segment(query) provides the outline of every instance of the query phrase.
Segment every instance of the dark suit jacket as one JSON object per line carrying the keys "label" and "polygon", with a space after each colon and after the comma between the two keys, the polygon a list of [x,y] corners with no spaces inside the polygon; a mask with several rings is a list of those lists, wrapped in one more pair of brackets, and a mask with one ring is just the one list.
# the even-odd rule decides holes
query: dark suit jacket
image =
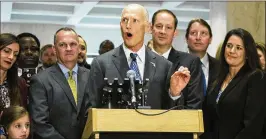
{"label": "dark suit jacket", "polygon": [[[207,91],[207,95],[208,93],[209,94],[212,87],[213,87],[213,83],[216,79],[218,75],[219,71],[219,61],[216,59],[212,57],[208,54],[209,64],[209,77]],[[199,137],[202,139],[212,139],[211,136],[210,129],[211,131],[210,127],[211,128],[210,126],[207,108],[207,97],[208,95],[204,97],[204,99],[202,108],[203,112],[204,129],[204,133]]]}
{"label": "dark suit jacket", "polygon": [[234,78],[222,93],[219,101],[216,105],[216,100],[222,81],[212,90],[207,99],[208,110],[210,113],[211,129],[213,133],[213,139],[260,139],[262,136],[263,118],[264,114],[263,105],[264,101],[265,91],[263,80],[263,75],[261,71],[251,72],[244,65],[240,70]]}
{"label": "dark suit jacket", "polygon": [[195,109],[200,109],[202,108],[203,96],[203,84],[201,76],[201,70],[200,59],[197,57],[187,53],[178,51],[173,48],[172,48],[167,59],[173,63],[172,67],[174,71],[177,71],[180,66],[183,66],[188,68],[190,72],[191,77],[189,82],[187,86],[182,90],[182,94],[181,98],[178,99],[174,105],[183,105],[186,107],[184,108]]}
{"label": "dark suit jacket", "polygon": [[20,77],[18,77],[18,83],[20,91],[21,99],[21,103],[23,107],[27,109],[28,105],[28,88],[26,82],[26,80],[24,78]]}
{"label": "dark suit jacket", "polygon": [[[126,74],[129,69],[128,63],[123,49],[122,45],[114,49],[97,57],[92,61],[90,73],[91,75],[89,79],[90,85],[90,91],[98,94],[98,104],[100,105],[102,93],[102,90],[105,85],[104,78],[108,78],[109,80],[113,80],[114,78],[118,78],[119,82],[122,82],[125,77],[126,79]],[[168,91],[169,88],[166,87],[167,78],[167,73],[170,73],[171,63],[164,58],[154,53],[150,49],[146,48],[145,58],[144,75],[144,79],[149,78],[148,94],[147,99],[147,105],[151,106],[152,109],[158,109],[167,108],[169,99],[170,99]]]}
{"label": "dark suit jacket", "polygon": [[30,88],[30,105],[29,103],[31,117],[33,122],[33,130],[34,138],[57,139],[80,139],[84,128],[87,117],[87,108],[95,106],[94,95],[88,90],[88,86],[89,70],[78,66],[77,81],[77,85],[78,101],[76,106],[71,90],[65,77],[58,64],[57,64],[37,74],[32,78]]}

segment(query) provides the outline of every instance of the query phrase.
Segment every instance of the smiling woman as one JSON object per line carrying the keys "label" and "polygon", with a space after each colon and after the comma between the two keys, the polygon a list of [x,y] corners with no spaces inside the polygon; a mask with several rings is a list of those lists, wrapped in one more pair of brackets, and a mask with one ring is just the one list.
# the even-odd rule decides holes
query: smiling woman
{"label": "smiling woman", "polygon": [[260,66],[259,59],[255,45],[255,42],[251,34],[247,31],[238,27],[228,32],[222,45],[220,59],[220,69],[217,80],[215,81],[212,89],[207,97],[207,101],[209,120],[209,127],[213,127],[210,132],[214,133],[212,138],[227,139],[258,139],[262,138],[263,134],[262,132],[264,116],[264,108],[265,95],[264,78],[265,78]]}
{"label": "smiling woman", "polygon": [[20,105],[26,107],[27,103],[27,90],[26,83],[24,79],[18,77],[18,70],[16,62],[19,55],[20,47],[19,47],[17,38],[14,34],[4,33],[0,35],[0,113],[1,113],[3,109],[7,108],[14,105]]}

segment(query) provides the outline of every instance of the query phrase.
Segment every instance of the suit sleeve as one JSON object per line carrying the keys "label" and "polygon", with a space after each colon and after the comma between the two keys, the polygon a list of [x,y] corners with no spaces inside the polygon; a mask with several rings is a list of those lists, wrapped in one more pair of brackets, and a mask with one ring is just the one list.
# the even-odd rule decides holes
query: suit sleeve
{"label": "suit sleeve", "polygon": [[91,67],[89,78],[89,92],[93,94],[95,96],[96,104],[95,102],[95,107],[101,107],[101,103],[102,91],[101,91],[104,85],[104,76],[100,65],[96,57],[92,62]]}
{"label": "suit sleeve", "polygon": [[236,139],[256,139],[261,137],[262,132],[264,117],[264,110],[265,92],[265,88],[263,84],[265,83],[265,77],[263,77],[263,73],[259,72],[256,72],[250,76],[247,86],[247,92],[246,103],[244,111],[244,119],[243,124],[244,122],[244,127],[235,138]]}
{"label": "suit sleeve", "polygon": [[[189,109],[200,109],[202,108],[203,96],[203,82],[201,78],[201,69],[200,60],[198,57],[191,62],[190,68],[188,67],[189,68],[191,77],[189,82],[185,89],[184,90],[186,91],[182,91],[185,99],[185,107]],[[186,89],[188,90],[185,90]]]}
{"label": "suit sleeve", "polygon": [[38,138],[53,139],[64,139],[64,137],[58,133],[54,127],[49,123],[49,108],[48,103],[47,92],[44,86],[37,76],[33,76],[31,80],[30,91],[29,96],[30,102],[29,106],[30,114],[31,115],[33,128],[32,127],[34,137]]}

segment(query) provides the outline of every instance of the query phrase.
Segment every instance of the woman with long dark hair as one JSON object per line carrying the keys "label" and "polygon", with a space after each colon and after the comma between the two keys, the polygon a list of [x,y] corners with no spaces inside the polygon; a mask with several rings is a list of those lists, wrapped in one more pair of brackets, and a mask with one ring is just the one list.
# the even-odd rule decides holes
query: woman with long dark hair
{"label": "woman with long dark hair", "polygon": [[262,72],[254,40],[251,34],[247,31],[238,27],[228,32],[222,45],[220,57],[220,70],[217,78],[213,86],[214,87],[207,98],[210,121],[213,135],[212,139],[258,139],[262,138],[262,131],[264,116],[264,111],[263,107],[265,96],[264,78],[264,73]]}
{"label": "woman with long dark hair", "polygon": [[[2,33],[4,34],[0,34],[0,113],[2,113],[2,110],[11,106],[15,106],[17,105],[26,107],[27,103],[27,94],[28,90],[27,89],[25,80],[19,77],[18,76],[18,70],[16,62],[18,58],[20,50],[20,49],[17,38],[15,35],[8,33]],[[2,133],[0,129],[0,131],[0,136]]]}

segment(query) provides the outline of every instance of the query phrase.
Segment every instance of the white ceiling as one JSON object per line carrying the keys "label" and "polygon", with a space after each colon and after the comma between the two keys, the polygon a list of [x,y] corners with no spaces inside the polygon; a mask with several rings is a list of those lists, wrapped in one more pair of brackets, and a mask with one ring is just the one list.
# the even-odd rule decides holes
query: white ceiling
{"label": "white ceiling", "polygon": [[50,24],[69,25],[73,25],[77,27],[97,27],[101,28],[105,27],[110,28],[118,28],[119,26],[121,12],[124,7],[128,4],[134,3],[138,3],[144,6],[148,11],[150,15],[150,20],[152,15],[156,10],[164,8],[171,10],[175,13],[179,21],[178,26],[179,29],[185,29],[189,21],[193,18],[199,17],[209,21],[209,2],[202,2],[180,1],[176,2],[166,1],[148,1],[144,2],[128,1],[111,1],[93,0],[93,2],[81,2],[83,1],[75,2],[64,1],[58,2],[18,2],[20,1],[12,2],[1,2],[1,23],[35,23]]}

